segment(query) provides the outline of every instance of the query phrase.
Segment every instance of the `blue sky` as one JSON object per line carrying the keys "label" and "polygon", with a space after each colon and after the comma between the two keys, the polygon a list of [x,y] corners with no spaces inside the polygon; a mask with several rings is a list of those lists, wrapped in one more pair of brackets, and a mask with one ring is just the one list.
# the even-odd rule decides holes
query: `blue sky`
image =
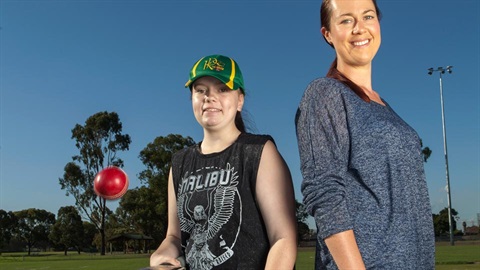
{"label": "blue sky", "polygon": [[[140,151],[157,137],[175,133],[201,140],[202,130],[193,117],[189,93],[183,86],[188,77],[188,70],[198,58],[210,54],[226,54],[236,59],[243,71],[247,90],[246,107],[257,133],[272,134],[291,171],[297,198],[301,201],[299,160],[294,124],[294,115],[304,90],[310,81],[325,74],[334,57],[334,51],[324,43],[319,31],[319,1],[239,1],[126,0],[122,1],[0,0],[0,209],[15,211],[34,207],[56,213],[60,207],[74,204],[73,198],[65,195],[58,182],[64,167],[78,151],[71,137],[71,130],[77,123],[82,125],[89,116],[101,111],[118,112],[124,132],[132,137],[131,150],[119,154],[125,161],[125,171],[129,174],[132,188],[139,186],[137,175],[145,168],[138,157]],[[437,213],[447,205],[444,155],[438,73],[428,76],[426,68],[453,65],[453,73],[444,75],[443,79],[452,205],[460,214],[460,222],[475,224],[480,205],[480,0],[378,0],[382,13],[382,46],[374,61],[373,74],[373,88],[418,132],[423,141],[434,152],[425,166],[433,213]],[[108,205],[114,209],[119,202],[112,202]]]}

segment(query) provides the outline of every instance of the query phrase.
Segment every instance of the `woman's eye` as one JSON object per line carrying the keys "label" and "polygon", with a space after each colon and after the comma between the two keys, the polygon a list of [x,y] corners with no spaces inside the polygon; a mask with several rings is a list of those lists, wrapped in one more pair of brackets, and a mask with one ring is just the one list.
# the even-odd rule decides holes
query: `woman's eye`
{"label": "woman's eye", "polygon": [[374,19],[374,16],[370,15],[369,15],[365,16],[366,21],[367,20],[371,20]]}
{"label": "woman's eye", "polygon": [[220,88],[220,92],[228,92],[229,90],[229,88],[225,87],[224,88]]}
{"label": "woman's eye", "polygon": [[205,93],[205,90],[200,88],[195,88],[195,92],[199,94],[201,94]]}
{"label": "woman's eye", "polygon": [[352,22],[352,19],[344,19],[346,20],[342,20],[341,23],[342,24],[348,24]]}

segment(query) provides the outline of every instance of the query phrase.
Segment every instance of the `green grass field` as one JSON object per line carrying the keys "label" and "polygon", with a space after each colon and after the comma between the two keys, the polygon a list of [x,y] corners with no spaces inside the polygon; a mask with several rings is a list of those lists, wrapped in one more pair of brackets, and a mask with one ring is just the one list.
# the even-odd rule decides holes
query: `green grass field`
{"label": "green grass field", "polygon": [[[78,254],[74,252],[70,252],[66,257],[62,253],[48,252],[28,256],[24,253],[3,253],[0,257],[0,269],[11,270],[37,270],[60,269],[64,270],[85,269],[103,270],[120,269],[132,269],[137,270],[147,266],[149,262],[149,254],[109,254],[102,256],[95,254]],[[437,244],[436,251],[436,270],[447,270],[480,269],[480,242],[466,242],[464,243],[458,243],[454,246],[450,246],[446,243]],[[300,248],[297,259],[296,269],[301,270],[308,269],[314,269],[314,248]]]}

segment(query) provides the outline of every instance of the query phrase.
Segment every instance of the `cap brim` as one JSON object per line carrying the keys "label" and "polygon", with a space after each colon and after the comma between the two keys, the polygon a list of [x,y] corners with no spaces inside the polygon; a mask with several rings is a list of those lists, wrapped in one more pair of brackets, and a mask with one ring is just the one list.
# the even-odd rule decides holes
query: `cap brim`
{"label": "cap brim", "polygon": [[[185,88],[190,87],[191,87],[192,83],[196,80],[202,77],[204,77],[208,76],[213,77],[219,80],[228,87],[232,90],[238,90],[232,88],[228,85],[229,81],[229,78],[225,78],[224,76],[217,75],[217,76],[213,74],[207,74],[203,75],[197,76],[196,77],[191,79],[186,82],[185,87]],[[233,82],[232,85],[233,87]]]}

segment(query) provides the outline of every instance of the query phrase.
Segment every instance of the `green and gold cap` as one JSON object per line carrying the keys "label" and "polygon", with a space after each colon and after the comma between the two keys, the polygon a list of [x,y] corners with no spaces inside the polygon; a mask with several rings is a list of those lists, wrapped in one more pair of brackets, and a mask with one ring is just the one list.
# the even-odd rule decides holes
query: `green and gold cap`
{"label": "green and gold cap", "polygon": [[197,79],[201,77],[207,76],[211,76],[216,78],[227,85],[230,89],[235,90],[240,88],[242,92],[245,90],[243,77],[240,69],[237,63],[233,59],[226,56],[220,55],[209,55],[211,56],[206,56],[197,61],[192,68],[189,75],[189,79],[185,85],[185,87],[190,87],[191,89],[191,84]]}

